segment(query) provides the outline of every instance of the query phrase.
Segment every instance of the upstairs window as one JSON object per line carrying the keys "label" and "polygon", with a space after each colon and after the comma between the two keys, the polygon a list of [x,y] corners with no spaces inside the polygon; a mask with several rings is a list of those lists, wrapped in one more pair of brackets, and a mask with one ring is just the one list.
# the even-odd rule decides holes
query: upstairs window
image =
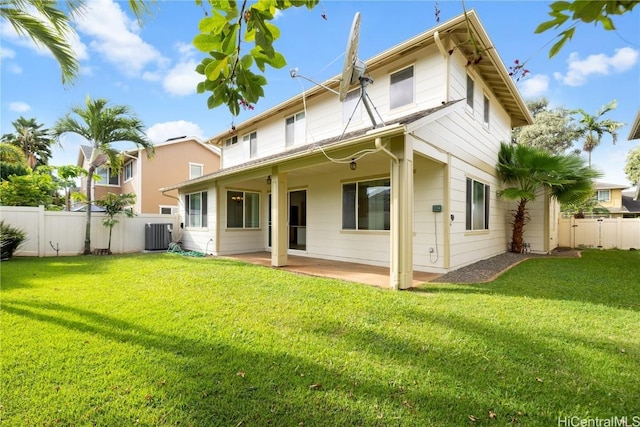
{"label": "upstairs window", "polygon": [[189,179],[193,179],[199,177],[203,175],[203,165],[201,164],[189,163]]}
{"label": "upstairs window", "polygon": [[597,201],[600,202],[609,202],[611,199],[611,191],[609,190],[598,190],[597,193]]}
{"label": "upstairs window", "polygon": [[473,111],[474,109],[474,89],[475,83],[473,79],[468,75],[467,74],[466,85],[467,110]]}
{"label": "upstairs window", "polygon": [[225,147],[229,147],[238,143],[238,139],[237,135],[235,135],[231,137],[226,139],[225,142]]}
{"label": "upstairs window", "polygon": [[406,105],[413,103],[414,99],[414,73],[413,66],[412,66],[392,74],[390,75],[390,109],[394,109]]}
{"label": "upstairs window", "polygon": [[467,177],[466,184],[466,230],[489,230],[489,211],[490,187],[478,181],[468,178]]}
{"label": "upstairs window", "polygon": [[253,132],[251,133],[243,136],[243,144],[247,144],[249,145],[250,157],[253,158],[257,156],[257,132]]}
{"label": "upstairs window", "polygon": [[185,195],[185,205],[186,213],[185,217],[186,227],[197,228],[201,228],[206,227],[207,221],[207,192],[198,192]]}
{"label": "upstairs window", "polygon": [[97,182],[97,185],[114,186],[120,186],[120,179],[119,175],[113,168],[109,167],[100,167],[96,170],[96,174],[102,178]]}
{"label": "upstairs window", "polygon": [[303,143],[305,139],[305,127],[306,125],[305,114],[306,113],[302,112],[287,118],[285,121],[286,130],[285,131],[285,147],[290,147],[299,144]]}
{"label": "upstairs window", "polygon": [[124,180],[125,182],[129,181],[133,179],[133,161],[128,161],[124,166],[123,170]]}
{"label": "upstairs window", "polygon": [[484,105],[483,112],[483,125],[487,128],[489,127],[490,113],[490,102],[489,98],[485,95],[484,94],[484,98],[483,107]]}

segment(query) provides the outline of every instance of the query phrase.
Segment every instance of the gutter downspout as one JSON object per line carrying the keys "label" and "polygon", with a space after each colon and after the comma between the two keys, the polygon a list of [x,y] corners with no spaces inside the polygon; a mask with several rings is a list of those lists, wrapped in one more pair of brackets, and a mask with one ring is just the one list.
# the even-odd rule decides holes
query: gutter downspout
{"label": "gutter downspout", "polygon": [[382,145],[382,140],[380,137],[376,137],[378,138],[375,138],[375,146],[378,151],[382,151],[394,161],[394,163],[399,164],[399,160],[397,156],[396,156],[383,146]]}
{"label": "gutter downspout", "polygon": [[[382,139],[378,136],[375,140],[375,146],[378,151],[382,152],[391,159],[391,201],[390,248],[389,287],[394,290],[411,288],[413,276],[412,271],[413,261],[411,243],[411,238],[407,238],[408,234],[412,232],[410,218],[413,212],[407,212],[406,206],[411,206],[412,186],[406,176],[408,162],[405,155],[402,163],[398,157],[382,145]],[[403,144],[403,151],[406,150],[406,140]]]}

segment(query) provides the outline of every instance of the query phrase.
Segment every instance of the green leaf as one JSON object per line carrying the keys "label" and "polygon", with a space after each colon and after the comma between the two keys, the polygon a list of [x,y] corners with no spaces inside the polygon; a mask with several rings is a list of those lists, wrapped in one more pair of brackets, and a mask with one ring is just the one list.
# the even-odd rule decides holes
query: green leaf
{"label": "green leaf", "polygon": [[602,23],[604,29],[609,31],[614,30],[615,30],[615,26],[612,20],[608,17],[602,17],[602,18],[598,20]]}
{"label": "green leaf", "polygon": [[238,37],[239,25],[235,24],[230,27],[228,32],[225,36],[222,42],[221,47],[221,51],[229,55],[237,51],[238,46],[237,41],[238,43]]}
{"label": "green leaf", "polygon": [[206,17],[201,19],[199,23],[198,28],[201,33],[217,33],[221,32],[228,23],[227,19],[218,12],[214,10],[212,16]]}
{"label": "green leaf", "polygon": [[245,55],[241,57],[240,62],[240,66],[246,69],[250,69],[253,64],[253,57],[250,55]]}
{"label": "green leaf", "polygon": [[566,1],[556,1],[550,5],[550,7],[553,11],[558,12],[570,9],[571,5],[571,3]]}
{"label": "green leaf", "polygon": [[281,54],[275,51],[274,55],[268,63],[273,67],[277,69],[284,68],[282,67],[286,66],[286,62],[285,57]]}
{"label": "green leaf", "polygon": [[255,48],[251,50],[251,54],[255,61],[258,68],[263,72],[265,72],[265,63],[267,63],[268,58],[258,47]]}
{"label": "green leaf", "polygon": [[271,34],[272,38],[272,42],[274,40],[277,40],[280,36],[280,29],[276,26],[268,22],[263,23],[265,24]]}
{"label": "green leaf", "polygon": [[204,93],[206,91],[205,82],[203,81],[204,82],[199,82],[197,85],[197,93],[200,94]]}
{"label": "green leaf", "polygon": [[550,29],[558,26],[560,24],[557,24],[557,20],[552,20],[541,23],[538,26],[533,33],[538,34],[544,32]]}
{"label": "green leaf", "polygon": [[210,95],[207,101],[207,105],[209,109],[213,109],[220,105],[221,104],[216,104],[216,100],[214,96],[215,95]]}
{"label": "green leaf", "polygon": [[205,70],[206,66],[213,60],[210,58],[203,58],[201,62],[201,63],[196,66],[195,71],[202,75],[206,74],[205,73]]}
{"label": "green leaf", "polygon": [[194,37],[193,42],[194,47],[203,52],[208,52],[215,51],[220,49],[221,41],[220,36],[216,35],[206,34],[199,34]]}
{"label": "green leaf", "polygon": [[226,58],[222,60],[215,60],[208,64],[205,70],[205,74],[208,79],[214,81],[218,79],[221,75],[225,75],[223,71],[228,65],[228,57],[224,57]]}

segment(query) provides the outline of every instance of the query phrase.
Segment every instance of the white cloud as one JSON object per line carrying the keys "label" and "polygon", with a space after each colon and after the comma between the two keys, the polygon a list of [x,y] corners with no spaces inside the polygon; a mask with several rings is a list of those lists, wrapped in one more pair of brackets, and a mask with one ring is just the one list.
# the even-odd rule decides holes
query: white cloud
{"label": "white cloud", "polygon": [[192,45],[185,43],[177,42],[174,47],[177,52],[181,55],[178,63],[172,67],[164,77],[162,82],[164,90],[171,95],[184,96],[192,94],[196,92],[196,87],[199,82],[203,80],[203,76],[197,73],[195,69],[199,62],[194,59],[196,51]]}
{"label": "white cloud", "polygon": [[0,59],[3,60],[8,59],[12,59],[16,57],[15,51],[4,46],[0,46]]}
{"label": "white cloud", "polygon": [[554,77],[565,84],[571,86],[580,86],[586,83],[589,76],[594,75],[609,75],[615,73],[622,73],[632,68],[638,61],[639,51],[629,47],[625,47],[620,49],[616,49],[614,54],[610,56],[603,54],[590,55],[584,59],[580,59],[578,53],[574,52],[570,54],[567,61],[568,67],[566,75],[558,72],[554,73]]}
{"label": "white cloud", "polygon": [[541,75],[534,75],[519,82],[520,90],[523,96],[528,97],[535,97],[539,96],[543,94],[548,90],[549,84],[549,77],[543,74]]}
{"label": "white cloud", "polygon": [[168,139],[183,136],[187,136],[196,137],[204,141],[203,131],[197,124],[182,120],[177,121],[173,121],[161,123],[156,123],[147,130],[147,136],[156,144],[167,140]]}
{"label": "white cloud", "polygon": [[182,96],[188,95],[196,93],[196,87],[199,82],[203,80],[203,76],[197,73],[195,69],[198,63],[194,60],[189,60],[189,61],[176,64],[168,73],[163,80],[163,88],[169,93],[173,95]]}
{"label": "white cloud", "polygon": [[87,10],[75,20],[78,31],[91,39],[89,43],[90,48],[98,52],[109,62],[115,65],[124,74],[130,76],[138,76],[144,68],[152,64],[161,67],[165,66],[167,61],[153,46],[147,43],[138,35],[139,27],[137,21],[128,17],[122,10],[120,5],[111,0],[94,0],[87,3]]}
{"label": "white cloud", "polygon": [[31,108],[29,104],[25,103],[26,102],[16,101],[18,102],[13,102],[9,103],[9,110],[15,112],[19,113],[23,113],[31,110]]}

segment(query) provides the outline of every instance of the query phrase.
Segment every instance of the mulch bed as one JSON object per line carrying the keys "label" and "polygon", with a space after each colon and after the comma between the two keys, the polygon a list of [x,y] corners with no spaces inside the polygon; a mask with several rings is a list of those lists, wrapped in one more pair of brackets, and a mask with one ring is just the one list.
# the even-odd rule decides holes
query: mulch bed
{"label": "mulch bed", "polygon": [[567,248],[557,248],[549,254],[537,254],[527,253],[521,254],[508,252],[469,265],[440,276],[430,281],[436,283],[480,283],[492,281],[505,271],[523,261],[527,259],[536,258],[563,257],[580,257],[582,253],[578,250]]}

